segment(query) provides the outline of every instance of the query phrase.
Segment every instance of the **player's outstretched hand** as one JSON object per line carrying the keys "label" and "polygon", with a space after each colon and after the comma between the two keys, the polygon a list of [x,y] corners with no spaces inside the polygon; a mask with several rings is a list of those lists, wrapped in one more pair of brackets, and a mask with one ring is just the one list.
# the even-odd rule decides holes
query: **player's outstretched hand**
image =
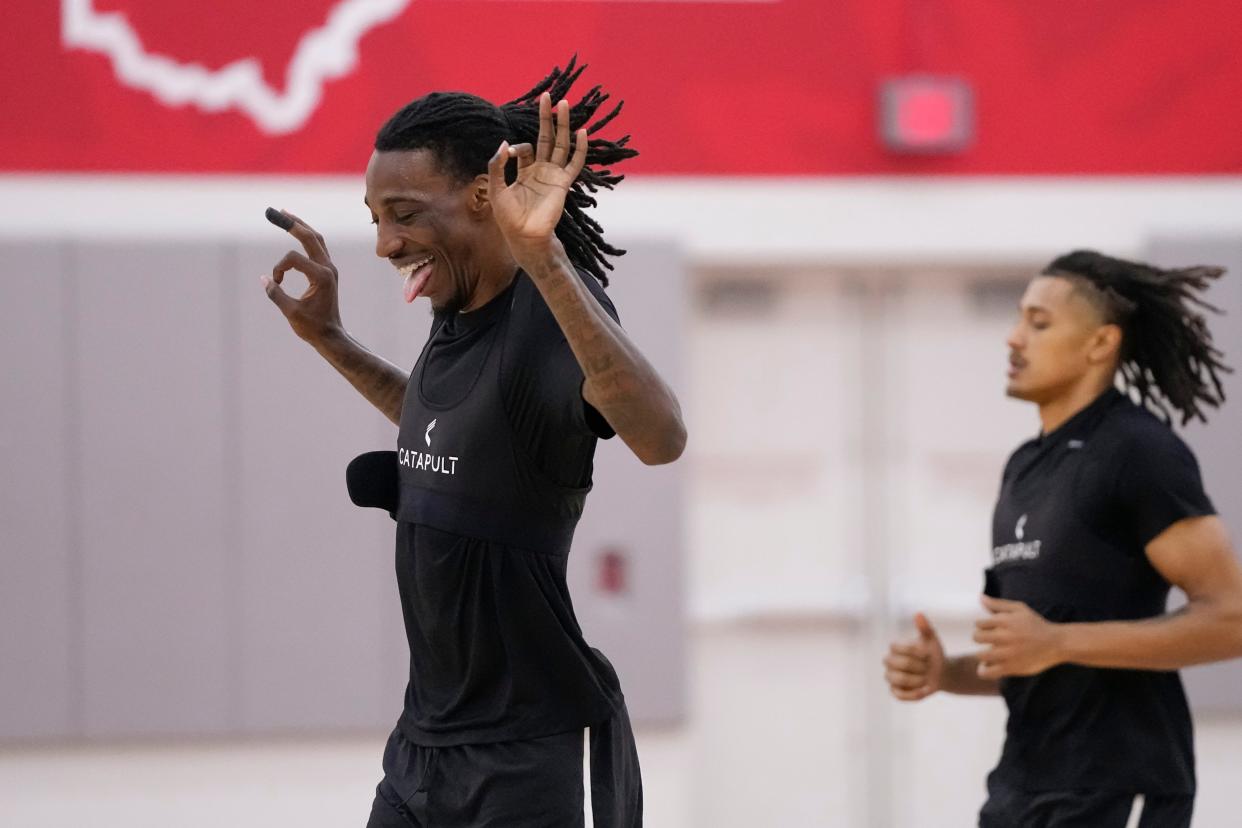
{"label": "player's outstretched hand", "polygon": [[[579,129],[571,142],[570,109],[568,102],[563,100],[558,103],[554,115],[550,94],[544,93],[540,99],[540,127],[536,147],[527,143],[511,146],[504,141],[489,163],[488,188],[493,214],[516,260],[523,264],[554,249],[555,229],[561,218],[569,190],[585,166],[588,149],[587,130]],[[517,174],[513,184],[505,183],[505,169],[512,158],[517,160]]]}
{"label": "player's outstretched hand", "polygon": [[[268,215],[270,221],[282,227],[302,244],[303,251],[290,250],[274,266],[270,275],[264,274],[261,280],[268,296],[285,316],[295,333],[305,341],[315,344],[331,333],[341,330],[338,299],[338,275],[322,236],[298,217],[287,211],[274,211],[269,208]],[[284,276],[291,269],[306,275],[308,286],[300,297],[292,297],[282,287]]]}
{"label": "player's outstretched hand", "polygon": [[893,643],[884,659],[885,676],[893,697],[903,701],[919,701],[942,689],[945,660],[945,653],[938,635],[925,615],[919,612],[914,619],[918,635],[916,641]]}

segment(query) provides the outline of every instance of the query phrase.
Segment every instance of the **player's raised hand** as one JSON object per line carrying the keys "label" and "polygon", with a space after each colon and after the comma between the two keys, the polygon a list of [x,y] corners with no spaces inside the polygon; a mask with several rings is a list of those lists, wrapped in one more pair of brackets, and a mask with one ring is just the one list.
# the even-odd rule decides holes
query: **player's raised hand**
{"label": "player's raised hand", "polygon": [[[327,335],[342,328],[339,312],[337,271],[331,260],[323,237],[293,213],[268,209],[268,219],[284,229],[301,243],[304,251],[290,250],[274,266],[270,275],[264,274],[261,280],[268,296],[283,313],[294,331],[300,338],[314,344]],[[306,275],[308,286],[299,298],[291,296],[282,287],[284,276],[291,269]]]}
{"label": "player's raised hand", "polygon": [[891,644],[889,653],[884,658],[885,676],[893,696],[902,701],[918,701],[942,689],[945,660],[945,653],[938,635],[925,614],[917,613],[914,619],[918,635],[917,640]]}
{"label": "player's raised hand", "polygon": [[[579,128],[571,142],[570,109],[567,101],[559,101],[554,114],[550,94],[544,93],[540,99],[540,127],[536,145],[522,144],[511,146],[504,141],[488,165],[488,191],[494,217],[509,244],[511,252],[521,265],[527,257],[544,255],[555,239],[555,229],[561,218],[569,190],[585,166],[588,149],[587,131]],[[515,158],[517,163],[517,178],[511,185],[505,183],[505,168]]]}

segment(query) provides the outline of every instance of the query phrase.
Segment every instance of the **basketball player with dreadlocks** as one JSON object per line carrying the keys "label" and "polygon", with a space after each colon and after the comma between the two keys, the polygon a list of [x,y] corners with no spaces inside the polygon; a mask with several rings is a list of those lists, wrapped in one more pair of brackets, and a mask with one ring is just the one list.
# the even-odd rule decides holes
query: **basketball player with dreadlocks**
{"label": "basketball player with dreadlocks", "polygon": [[[1166,270],[1079,250],[1058,258],[1028,285],[1011,335],[1008,395],[1037,405],[1042,433],[1018,448],[1006,464],[993,520],[993,548],[974,637],[981,650],[948,658],[927,616],[916,614],[917,641],[893,644],[883,662],[893,696],[915,702],[941,690],[962,695],[1003,695],[1009,714],[1005,744],[978,821],[985,828],[1123,828],[1139,809],[1142,828],[1181,828],[1190,824],[1195,782],[1191,718],[1178,673],[1182,667],[1242,656],[1242,575],[1225,529],[1204,492],[1195,457],[1168,424],[1174,410],[1184,423],[1223,402],[1220,375],[1227,370],[1206,326],[1200,292],[1222,271],[1206,267]],[[1176,612],[1165,611],[1171,584],[1183,589],[1189,602]]]}
{"label": "basketball player with dreadlocks", "polygon": [[[574,826],[584,824],[584,729],[589,729],[592,808],[596,826],[641,826],[642,799],[637,757],[618,679],[606,659],[583,640],[564,580],[571,538],[590,486],[595,440],[618,435],[645,464],[669,463],[681,455],[686,437],[676,397],[621,329],[606,293],[608,257],[624,253],[604,242],[601,226],[586,213],[599,189],[611,189],[623,178],[608,167],[636,155],[627,142],[589,138],[619,114],[620,104],[594,119],[607,97],[596,86],[572,106],[564,99],[583,70],[570,62],[521,97],[500,107],[467,93],[431,93],[403,107],[379,130],[366,174],[365,202],[377,227],[376,253],[394,264],[406,303],[426,295],[434,313],[432,332],[411,374],[367,351],[347,334],[338,315],[337,274],[321,236],[292,214],[276,213],[306,250],[287,253],[264,285],[295,331],[399,427],[398,446],[377,473],[393,477],[388,508],[396,519],[396,571],[410,652],[410,670],[404,710],[386,748],[369,826]],[[279,283],[290,268],[305,273],[310,286],[299,299],[285,293]]]}

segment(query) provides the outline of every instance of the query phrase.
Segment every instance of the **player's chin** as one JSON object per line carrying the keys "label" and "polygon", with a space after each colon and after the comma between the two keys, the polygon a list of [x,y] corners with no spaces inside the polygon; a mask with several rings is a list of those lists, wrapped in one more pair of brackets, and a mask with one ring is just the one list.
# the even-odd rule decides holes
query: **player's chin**
{"label": "player's chin", "polygon": [[433,313],[438,315],[455,313],[461,310],[464,306],[464,300],[456,291],[450,291],[445,293],[430,293],[426,294],[430,302]]}
{"label": "player's chin", "polygon": [[1026,385],[1016,379],[1011,379],[1006,383],[1005,392],[1006,396],[1015,399],[1025,401],[1033,401],[1037,395]]}

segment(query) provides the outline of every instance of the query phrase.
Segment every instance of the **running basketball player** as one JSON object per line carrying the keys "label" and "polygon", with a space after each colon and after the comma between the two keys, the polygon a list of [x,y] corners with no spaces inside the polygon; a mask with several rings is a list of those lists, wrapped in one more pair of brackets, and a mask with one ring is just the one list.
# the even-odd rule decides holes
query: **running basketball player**
{"label": "running basketball player", "polygon": [[[403,107],[379,130],[366,174],[366,202],[377,230],[376,253],[393,263],[405,303],[427,296],[434,313],[433,330],[411,374],[377,357],[347,335],[338,314],[337,276],[322,236],[291,214],[282,214],[305,251],[287,253],[264,283],[295,331],[399,427],[398,448],[387,472],[398,477],[396,571],[411,658],[405,709],[388,743],[368,826],[576,826],[584,824],[583,730],[590,727],[592,804],[596,826],[641,826],[642,799],[637,758],[621,690],[609,662],[583,640],[564,580],[570,541],[590,487],[595,440],[617,434],[643,463],[660,464],[677,460],[687,439],[676,397],[624,333],[606,293],[608,257],[623,253],[604,242],[600,225],[587,214],[599,189],[612,189],[621,179],[610,167],[637,154],[622,140],[587,139],[617,115],[620,105],[594,119],[607,97],[595,87],[572,106],[564,99],[583,70],[572,63],[502,107],[466,93],[431,93]],[[310,287],[299,299],[284,293],[281,276],[292,268],[307,275]]]}
{"label": "running basketball player", "polygon": [[[1004,748],[978,822],[985,828],[1122,828],[1138,808],[1142,828],[1183,828],[1190,824],[1195,785],[1191,719],[1178,673],[1179,668],[1242,656],[1242,575],[1227,533],[1203,489],[1195,457],[1167,422],[1175,411],[1185,423],[1224,401],[1219,376],[1226,370],[1198,307],[1206,307],[1199,294],[1222,271],[1206,267],[1166,270],[1081,250],[1058,258],[1027,286],[1011,336],[1008,395],[1037,405],[1042,433],[1019,447],[1007,462],[994,515],[992,558],[981,600],[986,613],[974,626],[978,652],[948,658],[928,618],[916,614],[917,641],[893,644],[883,662],[891,692],[899,700],[918,701],[940,690],[961,695],[1003,695],[1009,714]],[[1185,591],[1189,603],[1174,612],[1165,611],[1171,584]]]}

